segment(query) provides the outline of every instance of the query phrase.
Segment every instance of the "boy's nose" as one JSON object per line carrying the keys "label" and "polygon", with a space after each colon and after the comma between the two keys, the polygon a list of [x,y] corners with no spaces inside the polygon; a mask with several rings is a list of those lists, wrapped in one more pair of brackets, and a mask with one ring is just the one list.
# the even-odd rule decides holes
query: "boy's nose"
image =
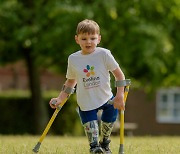
{"label": "boy's nose", "polygon": [[89,39],[87,39],[87,43],[91,43],[91,40]]}

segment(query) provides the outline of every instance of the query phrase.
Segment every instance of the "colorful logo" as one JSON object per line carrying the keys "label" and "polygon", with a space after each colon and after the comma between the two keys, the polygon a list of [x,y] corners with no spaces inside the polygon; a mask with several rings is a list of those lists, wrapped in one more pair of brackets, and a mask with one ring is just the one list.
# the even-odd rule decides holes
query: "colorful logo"
{"label": "colorful logo", "polygon": [[87,74],[85,75],[88,77],[90,77],[91,75],[95,75],[94,68],[94,66],[90,66],[88,65],[85,67],[87,68],[82,71]]}

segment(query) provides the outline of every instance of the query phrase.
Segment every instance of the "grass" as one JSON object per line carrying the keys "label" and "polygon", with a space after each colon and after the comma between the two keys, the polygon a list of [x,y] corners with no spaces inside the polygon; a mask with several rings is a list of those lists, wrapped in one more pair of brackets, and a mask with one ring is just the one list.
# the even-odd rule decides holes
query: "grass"
{"label": "grass", "polygon": [[[14,98],[23,97],[29,97],[31,96],[31,92],[28,90],[7,90],[3,91],[0,91],[0,97],[8,98],[9,97],[16,97]],[[60,93],[59,92],[58,90],[50,90],[46,91],[42,91],[43,97],[46,98],[50,98],[54,96],[56,96]]]}
{"label": "grass", "polygon": [[[168,136],[156,137],[147,136],[143,137],[125,137],[125,142],[124,146],[125,150],[125,154],[180,154],[180,137],[176,136],[166,137]],[[88,154],[89,149],[88,144],[86,137],[73,137],[51,136],[47,136],[44,140],[40,148],[39,154]],[[0,136],[0,153],[5,154],[33,154],[32,150],[33,148],[36,144],[38,142],[39,136]],[[112,142],[111,143],[111,147],[113,154],[118,154],[119,146],[119,137],[111,137]]]}

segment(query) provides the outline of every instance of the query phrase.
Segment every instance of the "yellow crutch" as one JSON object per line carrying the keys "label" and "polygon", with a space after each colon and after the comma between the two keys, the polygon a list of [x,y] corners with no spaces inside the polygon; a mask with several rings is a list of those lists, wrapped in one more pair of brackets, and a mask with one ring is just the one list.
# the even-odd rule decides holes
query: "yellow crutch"
{"label": "yellow crutch", "polygon": [[[124,110],[121,110],[120,113],[120,141],[119,154],[124,154]],[[131,84],[131,82],[128,78],[126,81],[125,79],[126,83],[124,91],[124,103],[126,103],[127,95],[128,97],[129,88]]]}
{"label": "yellow crutch", "polygon": [[[124,154],[124,110],[120,110],[119,116],[120,118],[120,141],[119,154]],[[128,97],[129,88],[131,84],[131,80],[129,79],[125,79],[127,80],[117,81],[115,83],[115,87],[125,87],[124,90],[124,103],[126,103],[127,95]],[[114,102],[113,100],[109,100],[109,104],[113,104]]]}
{"label": "yellow crutch", "polygon": [[[53,114],[46,127],[38,142],[34,148],[33,147],[33,152],[37,153],[38,152],[42,142],[47,134],[52,124],[58,113],[66,102],[68,98],[68,96],[56,109]],[[55,101],[54,104],[56,103]]]}

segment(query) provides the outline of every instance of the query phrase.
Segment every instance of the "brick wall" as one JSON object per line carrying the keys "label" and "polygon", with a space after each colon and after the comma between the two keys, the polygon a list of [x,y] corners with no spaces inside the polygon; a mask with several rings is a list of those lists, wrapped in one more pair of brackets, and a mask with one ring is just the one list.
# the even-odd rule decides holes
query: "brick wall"
{"label": "brick wall", "polygon": [[[24,62],[21,61],[13,64],[9,64],[5,66],[2,67],[1,65],[0,70],[0,90],[16,89],[20,89],[23,90],[28,89],[29,86],[28,81],[27,70]],[[42,71],[41,69],[41,83],[42,89],[48,90],[55,89],[59,90],[65,80],[65,75],[60,75],[56,73],[51,72],[47,70],[43,69]]]}

